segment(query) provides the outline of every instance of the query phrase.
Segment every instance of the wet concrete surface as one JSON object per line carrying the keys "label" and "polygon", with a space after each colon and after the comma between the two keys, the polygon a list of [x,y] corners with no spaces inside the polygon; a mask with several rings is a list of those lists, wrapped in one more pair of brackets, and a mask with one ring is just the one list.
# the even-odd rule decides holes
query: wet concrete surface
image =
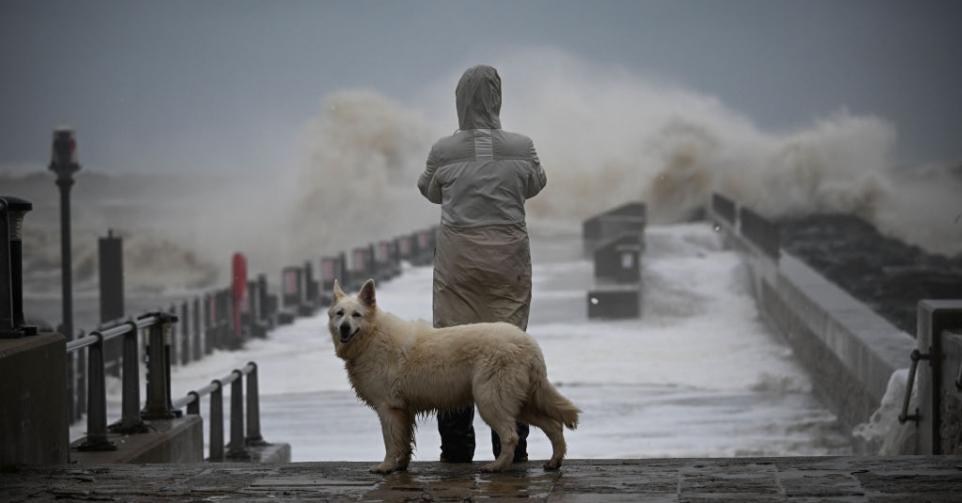
{"label": "wet concrete surface", "polygon": [[900,457],[800,457],[615,460],[571,460],[558,472],[544,472],[536,462],[515,465],[511,470],[497,474],[480,474],[480,464],[413,463],[408,471],[382,476],[367,473],[368,463],[321,462],[268,465],[220,464],[64,466],[9,469],[0,474],[0,500],[7,502],[36,501],[260,501],[297,500],[324,501],[461,501],[519,499],[546,501],[649,501],[682,502],[717,501],[763,502],[783,501],[798,502],[830,501],[845,502],[957,502],[962,491],[962,456],[904,456]]}

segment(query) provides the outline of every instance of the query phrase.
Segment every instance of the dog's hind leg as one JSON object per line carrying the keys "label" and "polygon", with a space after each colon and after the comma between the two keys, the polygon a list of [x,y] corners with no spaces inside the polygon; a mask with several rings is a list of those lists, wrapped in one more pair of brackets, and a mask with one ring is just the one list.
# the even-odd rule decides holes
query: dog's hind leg
{"label": "dog's hind leg", "polygon": [[552,456],[543,466],[545,470],[557,470],[561,465],[566,452],[566,444],[563,431],[563,426],[561,422],[543,415],[536,413],[527,413],[523,409],[521,420],[531,425],[538,427],[544,432],[551,442],[553,451]]}
{"label": "dog's hind leg", "polygon": [[515,448],[519,440],[516,430],[516,420],[520,407],[520,403],[511,403],[510,399],[503,402],[499,398],[487,397],[475,397],[479,413],[484,421],[498,434],[501,442],[501,449],[498,458],[491,463],[482,466],[482,471],[493,472],[504,470],[511,465]]}
{"label": "dog's hind leg", "polygon": [[399,470],[407,469],[411,455],[411,446],[413,431],[413,417],[402,409],[386,407],[376,409],[380,420],[385,448],[385,456],[382,463],[371,467],[370,472],[384,474]]}

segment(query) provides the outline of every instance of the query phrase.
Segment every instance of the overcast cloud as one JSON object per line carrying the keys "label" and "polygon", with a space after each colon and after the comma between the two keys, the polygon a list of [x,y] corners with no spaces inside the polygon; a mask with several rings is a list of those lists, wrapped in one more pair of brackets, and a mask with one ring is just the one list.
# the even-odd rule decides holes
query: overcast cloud
{"label": "overcast cloud", "polygon": [[[843,109],[858,115],[879,116],[894,125],[898,134],[896,157],[904,165],[962,158],[962,1],[844,1],[471,2],[61,1],[4,1],[0,6],[0,169],[46,165],[51,128],[62,123],[77,128],[82,162],[87,168],[110,172],[141,171],[260,170],[297,161],[299,139],[327,95],[345,89],[367,89],[416,105],[436,101],[424,93],[470,64],[501,59],[514,51],[547,48],[591,63],[660,80],[710,96],[754,121],[762,129],[784,132],[809,126],[813,121]],[[446,91],[451,102],[451,129],[456,128],[452,91]]]}

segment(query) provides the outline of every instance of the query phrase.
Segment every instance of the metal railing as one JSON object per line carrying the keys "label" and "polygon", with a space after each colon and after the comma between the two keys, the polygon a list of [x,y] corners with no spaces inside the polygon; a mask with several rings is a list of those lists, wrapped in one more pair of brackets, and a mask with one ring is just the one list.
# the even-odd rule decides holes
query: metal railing
{"label": "metal railing", "polygon": [[[200,399],[210,394],[209,443],[209,461],[221,461],[225,460],[223,400],[223,387],[231,384],[230,439],[225,459],[236,460],[250,460],[251,456],[247,447],[267,444],[261,435],[258,378],[258,368],[255,362],[251,362],[202,388],[190,391],[187,396],[171,401],[170,380],[171,363],[170,342],[178,318],[170,313],[157,312],[148,314],[96,331],[66,344],[68,354],[86,348],[88,365],[87,436],[79,447],[80,451],[102,451],[115,450],[116,446],[108,438],[108,431],[131,434],[147,432],[149,428],[145,420],[171,419],[180,415],[179,409],[187,407],[187,415],[200,415]],[[106,413],[105,367],[103,357],[104,342],[123,337],[122,368],[122,418],[108,428]],[[148,330],[147,398],[144,408],[140,408],[140,377],[138,357],[138,335],[141,330]],[[246,432],[245,427],[245,396],[242,379],[246,376]]]}
{"label": "metal railing", "polygon": [[[177,323],[166,338],[165,349],[169,353],[170,365],[186,365],[202,359],[216,350],[239,350],[249,338],[266,337],[268,329],[274,326],[277,312],[276,300],[268,291],[266,275],[261,274],[247,284],[248,292],[242,313],[235,317],[233,296],[230,288],[220,288],[170,305],[165,314],[172,315]],[[71,398],[68,414],[71,422],[78,420],[89,407],[85,390],[90,388],[85,361],[68,367],[68,393]],[[103,342],[118,338],[119,329],[127,330],[130,326],[128,321],[121,319],[104,323],[88,336],[82,335],[70,344],[72,353],[97,343],[92,336],[107,334]],[[117,376],[123,365],[123,350],[101,347],[100,355],[107,370]],[[75,390],[72,383],[78,383]]]}
{"label": "metal railing", "polygon": [[[249,460],[252,456],[247,448],[253,446],[268,445],[261,435],[258,378],[258,368],[255,362],[250,362],[242,368],[234,370],[222,378],[212,380],[210,384],[199,389],[190,391],[183,397],[173,402],[173,407],[178,409],[187,406],[187,415],[199,415],[201,398],[210,394],[209,413],[209,461],[225,461],[223,402],[223,388],[230,383],[231,389],[230,420],[230,442],[227,446],[226,459],[233,460]],[[246,375],[246,396],[244,390],[242,380]],[[245,395],[246,397],[246,431],[245,428]]]}
{"label": "metal railing", "polygon": [[[113,431],[121,433],[132,433],[148,431],[143,419],[164,419],[174,417],[170,401],[170,354],[167,335],[178,318],[170,313],[147,313],[139,317],[110,327],[94,331],[66,344],[67,354],[83,349],[87,349],[87,436],[78,449],[85,451],[115,450],[116,446],[108,440],[107,433],[105,370],[103,352],[104,342],[123,336],[122,365],[122,419],[110,427]],[[138,334],[141,329],[148,330],[148,345],[147,395],[145,409],[140,411],[140,377],[138,357]]]}
{"label": "metal railing", "polygon": [[911,421],[918,423],[921,418],[918,407],[913,414],[909,414],[910,403],[918,367],[919,360],[929,360],[931,355],[922,353],[917,348],[910,353],[911,366],[909,371],[907,383],[903,399],[902,408],[897,420],[901,424]]}

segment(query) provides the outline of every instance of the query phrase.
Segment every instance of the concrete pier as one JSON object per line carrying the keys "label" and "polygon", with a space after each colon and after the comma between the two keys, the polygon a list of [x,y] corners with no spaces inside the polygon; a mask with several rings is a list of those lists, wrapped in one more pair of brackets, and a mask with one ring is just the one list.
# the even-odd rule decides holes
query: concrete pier
{"label": "concrete pier", "polygon": [[956,502],[962,489],[962,456],[905,456],[897,457],[810,457],[671,459],[569,461],[560,472],[544,472],[536,462],[521,464],[502,474],[480,474],[478,465],[452,465],[429,462],[413,464],[408,471],[385,476],[368,474],[369,463],[326,462],[273,465],[219,464],[64,466],[24,468],[19,471],[0,473],[0,499],[7,502],[64,500],[103,501],[184,501],[207,500],[239,501],[296,500],[327,501],[459,501],[518,498],[556,502],[641,501],[676,502],[717,501],[760,502]]}
{"label": "concrete pier", "polygon": [[[746,208],[737,206],[735,221],[731,220],[734,203],[716,195],[709,215],[730,245],[741,252],[752,281],[753,292],[761,315],[769,324],[783,335],[812,377],[816,392],[848,430],[868,420],[881,404],[891,377],[895,371],[910,366],[909,356],[916,345],[914,339],[877,314],[869,307],[823,277],[816,271],[797,258],[779,248],[777,227]],[[875,453],[879,446],[858,444],[857,451],[864,453]],[[899,453],[914,453],[914,446],[899,446]]]}

